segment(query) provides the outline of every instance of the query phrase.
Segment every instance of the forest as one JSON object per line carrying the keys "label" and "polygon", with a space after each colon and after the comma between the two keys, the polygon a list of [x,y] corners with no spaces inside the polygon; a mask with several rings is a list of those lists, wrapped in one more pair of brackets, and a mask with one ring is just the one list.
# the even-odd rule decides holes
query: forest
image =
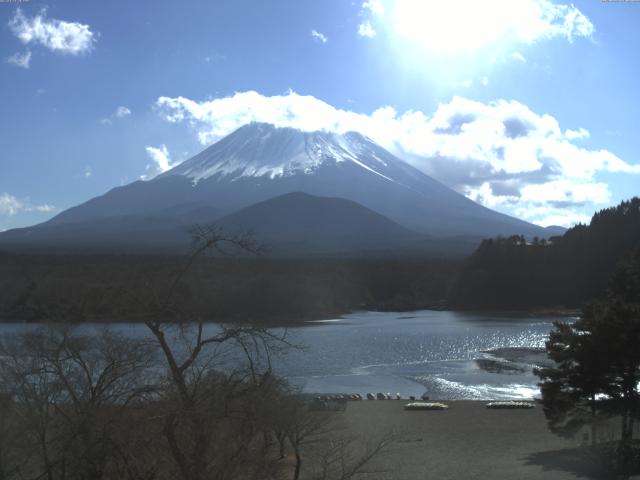
{"label": "forest", "polygon": [[[273,259],[257,256],[250,258],[203,258],[194,266],[181,286],[179,294],[181,301],[205,320],[277,324],[324,318],[356,310],[410,310],[442,307],[462,260],[457,259],[389,258],[349,259]],[[67,255],[0,254],[0,320],[51,321],[136,321],[144,307],[157,292],[162,291],[185,263],[187,256]]]}
{"label": "forest", "polygon": [[448,300],[449,307],[465,309],[526,309],[550,307],[580,308],[587,300],[598,297],[605,291],[608,280],[617,265],[627,254],[640,245],[640,198],[635,197],[616,206],[599,211],[593,217],[589,225],[580,224],[570,229],[562,237],[553,237],[548,240],[535,238],[530,240],[520,236],[484,240],[473,254],[466,261],[452,287]]}

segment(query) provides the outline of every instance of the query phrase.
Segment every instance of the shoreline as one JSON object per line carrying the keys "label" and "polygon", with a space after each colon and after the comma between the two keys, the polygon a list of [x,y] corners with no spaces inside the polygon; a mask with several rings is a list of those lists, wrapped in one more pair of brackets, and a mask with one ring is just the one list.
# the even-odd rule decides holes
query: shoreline
{"label": "shoreline", "polygon": [[[242,321],[234,318],[225,320],[205,320],[204,323],[223,323],[231,325],[238,325],[243,324],[269,328],[278,328],[310,326],[331,322],[338,323],[346,316],[363,312],[386,313],[396,313],[401,316],[422,311],[472,313],[501,316],[512,315],[524,318],[541,317],[557,317],[572,318],[581,315],[581,309],[569,309],[541,308],[516,310],[512,309],[458,309],[443,305],[432,305],[418,308],[413,308],[392,310],[380,308],[356,309],[341,311],[327,312],[317,315],[311,315],[293,320],[288,319],[282,320],[277,320],[271,317],[266,317],[249,321]],[[79,320],[70,320],[66,322],[53,322],[41,319],[18,319],[0,314],[0,324],[41,324],[45,325],[49,323],[98,324],[144,323],[144,320],[123,318],[117,319],[96,317]],[[165,323],[180,323],[168,321]]]}

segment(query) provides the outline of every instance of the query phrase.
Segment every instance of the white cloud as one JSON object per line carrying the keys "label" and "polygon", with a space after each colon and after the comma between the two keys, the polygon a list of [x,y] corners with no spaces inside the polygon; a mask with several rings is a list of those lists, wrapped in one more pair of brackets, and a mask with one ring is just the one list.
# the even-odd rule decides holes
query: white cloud
{"label": "white cloud", "polygon": [[121,118],[122,118],[131,114],[131,110],[125,106],[119,106],[116,110],[115,115],[116,117]]}
{"label": "white cloud", "polygon": [[546,202],[557,206],[577,204],[592,203],[602,204],[610,201],[611,198],[606,183],[588,181],[583,183],[579,183],[574,181],[559,179],[540,184],[525,185],[522,189],[520,198],[525,201],[538,202]]}
{"label": "white cloud", "polygon": [[203,60],[207,63],[216,62],[220,62],[226,60],[226,56],[222,54],[218,53],[214,53],[213,55],[205,56]]}
{"label": "white cloud", "polygon": [[33,211],[46,213],[51,212],[56,210],[56,208],[52,205],[48,204],[44,204],[42,205],[29,205],[24,209],[27,211]]}
{"label": "white cloud", "polygon": [[583,128],[579,128],[578,130],[574,130],[568,129],[565,131],[565,135],[567,139],[571,140],[575,140],[588,139],[590,136],[590,132]]}
{"label": "white cloud", "polygon": [[543,206],[533,207],[528,206],[521,208],[516,208],[514,213],[519,217],[526,220],[532,221],[544,227],[551,226],[560,226],[569,227],[580,223],[589,224],[591,216],[583,213],[578,213],[568,209],[557,208],[548,206]]}
{"label": "white cloud", "polygon": [[518,52],[514,52],[509,55],[509,57],[513,60],[522,63],[527,63],[527,62],[526,58],[520,53]]}
{"label": "white cloud", "polygon": [[100,119],[100,122],[102,125],[109,126],[113,125],[113,121],[116,119],[121,119],[131,115],[131,111],[128,107],[124,106],[118,106],[114,113],[107,117]]}
{"label": "white cloud", "polygon": [[[455,85],[460,86],[464,88],[471,88],[474,84],[475,83],[473,79],[466,79],[459,82],[455,83]],[[478,83],[483,86],[487,86],[489,82],[489,78],[487,76],[483,76],[478,79]]]}
{"label": "white cloud", "polygon": [[372,26],[371,22],[367,21],[365,21],[359,25],[358,34],[361,36],[369,38],[373,38],[377,33],[373,26]]}
{"label": "white cloud", "polygon": [[23,207],[22,203],[15,197],[6,193],[0,193],[0,215],[7,215],[12,216],[19,212]]}
{"label": "white cloud", "polygon": [[49,204],[37,205],[32,204],[29,198],[21,200],[14,196],[5,192],[0,194],[0,215],[9,216],[13,216],[21,212],[50,212],[55,210],[55,207]]}
{"label": "white cloud", "polygon": [[591,37],[594,32],[593,23],[574,5],[561,4],[550,0],[448,0],[444,1],[410,0],[370,0],[363,3],[361,13],[372,29],[383,28],[392,34],[433,51],[450,52],[458,52],[478,49],[490,45],[505,42],[531,44],[539,40],[559,37],[571,42],[577,37]]}
{"label": "white cloud", "polygon": [[78,55],[90,52],[96,40],[96,36],[87,25],[79,23],[46,18],[46,10],[42,10],[39,14],[33,17],[28,17],[18,8],[13,19],[8,23],[12,31],[24,44],[39,44],[54,52],[72,55]]}
{"label": "white cloud", "polygon": [[314,29],[314,30],[311,31],[311,35],[314,39],[320,43],[324,44],[328,42],[328,37]]}
{"label": "white cloud", "polygon": [[169,170],[182,162],[171,163],[171,161],[169,152],[165,144],[163,144],[159,147],[146,146],[145,149],[152,162],[146,166],[147,174],[141,176],[141,180],[149,180],[160,174]]}
{"label": "white cloud", "polygon": [[366,0],[362,5],[362,10],[369,10],[370,12],[379,16],[383,16],[385,11],[384,6],[383,0]]}
{"label": "white cloud", "polygon": [[32,56],[31,51],[27,50],[25,53],[21,53],[17,52],[11,56],[6,58],[7,63],[23,68],[28,69],[30,68],[30,61]]}
{"label": "white cloud", "polygon": [[[421,111],[398,112],[390,106],[382,107],[368,114],[338,109],[314,97],[298,95],[294,92],[268,97],[253,91],[248,91],[217,99],[199,102],[183,97],[159,97],[156,103],[157,112],[168,122],[189,122],[203,145],[213,142],[251,121],[263,122],[310,131],[324,130],[342,133],[352,130],[361,132],[423,171],[464,194],[488,206],[514,213],[516,208],[527,208],[533,213],[537,207],[577,209],[585,205],[607,203],[610,199],[607,185],[596,181],[594,176],[599,172],[640,174],[640,165],[627,163],[609,151],[588,149],[574,143],[587,130],[563,131],[555,118],[547,114],[538,114],[516,101],[500,100],[484,103],[459,97],[440,105],[431,116]],[[545,223],[544,217],[533,217],[532,221]]]}

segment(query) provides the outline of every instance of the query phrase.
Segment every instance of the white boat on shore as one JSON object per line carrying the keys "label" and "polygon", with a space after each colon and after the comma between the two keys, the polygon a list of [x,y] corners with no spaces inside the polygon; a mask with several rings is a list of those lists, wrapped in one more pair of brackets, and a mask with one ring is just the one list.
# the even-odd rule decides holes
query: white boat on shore
{"label": "white boat on shore", "polygon": [[517,401],[494,401],[496,402],[491,402],[486,405],[487,408],[492,409],[531,409],[535,408],[535,404],[533,402]]}
{"label": "white boat on shore", "polygon": [[442,403],[436,402],[413,402],[405,405],[404,408],[406,410],[444,410],[449,408],[448,405]]}

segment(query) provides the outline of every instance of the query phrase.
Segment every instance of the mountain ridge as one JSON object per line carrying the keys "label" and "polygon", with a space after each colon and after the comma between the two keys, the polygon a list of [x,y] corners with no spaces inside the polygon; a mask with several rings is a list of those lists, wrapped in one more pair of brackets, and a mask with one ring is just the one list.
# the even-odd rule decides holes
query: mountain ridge
{"label": "mountain ridge", "polygon": [[[261,123],[249,123],[174,168],[148,181],[138,181],[112,189],[79,205],[66,210],[40,225],[0,234],[0,243],[8,238],[30,241],[39,236],[45,246],[47,232],[57,232],[58,238],[65,238],[64,228],[81,232],[85,239],[90,228],[104,231],[105,237],[116,238],[121,228],[119,244],[126,243],[126,235],[134,217],[139,217],[157,235],[162,229],[163,220],[174,229],[171,235],[166,228],[168,238],[174,235],[177,227],[189,223],[204,223],[221,218],[270,199],[297,192],[317,197],[347,200],[386,218],[389,230],[397,230],[390,222],[415,233],[435,237],[457,237],[474,238],[515,235],[546,237],[558,233],[489,209],[476,203],[421,172],[357,132],[339,134],[322,131],[308,132]],[[100,222],[110,223],[113,231],[104,229]],[[144,231],[136,231],[140,237],[144,238]],[[152,240],[162,243],[161,237]]]}

